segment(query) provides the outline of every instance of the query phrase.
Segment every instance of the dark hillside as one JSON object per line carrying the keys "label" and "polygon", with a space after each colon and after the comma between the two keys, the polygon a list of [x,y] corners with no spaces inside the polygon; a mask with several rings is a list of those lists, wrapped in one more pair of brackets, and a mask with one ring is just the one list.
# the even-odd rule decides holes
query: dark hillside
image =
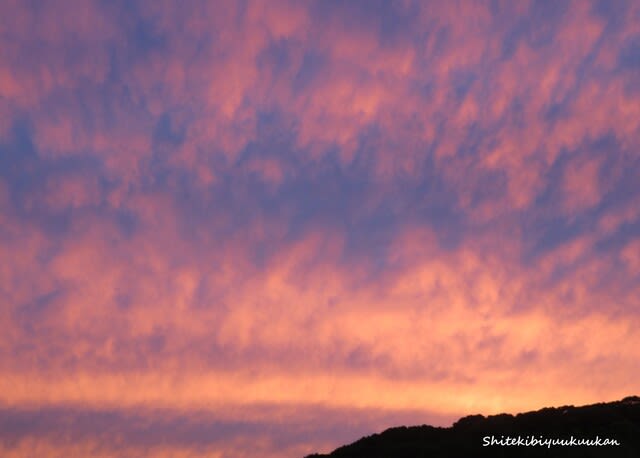
{"label": "dark hillside", "polygon": [[[349,445],[343,446],[328,454],[314,454],[306,458],[419,458],[508,457],[619,458],[640,458],[640,397],[632,396],[619,401],[578,407],[570,406],[543,409],[515,415],[503,414],[490,416],[474,415],[462,418],[448,428],[433,427],[428,425],[391,428],[381,433],[365,437]],[[539,441],[566,440],[568,444],[573,436],[574,445],[533,445],[532,439]],[[520,445],[498,445],[494,441],[515,442],[520,438]],[[579,440],[600,441],[600,445],[579,444]],[[606,440],[615,441],[618,445],[607,445]],[[494,445],[490,445],[493,436]]]}

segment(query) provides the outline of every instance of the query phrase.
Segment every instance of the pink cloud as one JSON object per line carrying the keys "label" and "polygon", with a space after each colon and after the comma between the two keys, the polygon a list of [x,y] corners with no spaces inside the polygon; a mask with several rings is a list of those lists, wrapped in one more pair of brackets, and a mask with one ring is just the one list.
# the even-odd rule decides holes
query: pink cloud
{"label": "pink cloud", "polygon": [[[261,417],[258,448],[268,457],[284,450],[269,433],[268,409],[355,412],[367,427],[382,427],[382,417],[404,422],[423,412],[447,419],[473,411],[491,413],[618,398],[637,390],[638,329],[637,151],[638,106],[632,71],[620,68],[620,48],[638,33],[630,19],[614,28],[584,4],[571,5],[570,12],[546,11],[549,21],[536,20],[536,5],[517,4],[496,13],[481,2],[461,9],[447,4],[405,5],[383,12],[292,2],[184,6],[151,2],[126,9],[85,4],[35,11],[22,4],[7,5],[0,65],[0,141],[0,403],[15,409],[72,405],[82,409],[158,408],[174,411],[243,412],[240,421]],[[7,454],[117,454],[93,433],[69,444],[33,434],[1,450]],[[180,444],[168,448],[128,445],[132,454],[248,456],[237,438],[198,451]],[[328,436],[312,444],[295,439],[286,450],[300,454],[337,444]],[[332,420],[333,414],[322,413],[313,425]]]}

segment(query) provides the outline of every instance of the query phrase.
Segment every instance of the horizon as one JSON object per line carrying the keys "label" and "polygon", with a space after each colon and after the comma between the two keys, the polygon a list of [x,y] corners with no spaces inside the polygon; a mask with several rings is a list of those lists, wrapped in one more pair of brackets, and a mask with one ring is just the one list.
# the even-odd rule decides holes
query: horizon
{"label": "horizon", "polygon": [[388,427],[409,424],[444,425],[466,415],[523,412],[543,407],[611,402],[640,392],[640,2],[367,1],[96,1],[10,2],[0,4],[0,454],[8,457],[39,456],[272,458],[322,452]]}

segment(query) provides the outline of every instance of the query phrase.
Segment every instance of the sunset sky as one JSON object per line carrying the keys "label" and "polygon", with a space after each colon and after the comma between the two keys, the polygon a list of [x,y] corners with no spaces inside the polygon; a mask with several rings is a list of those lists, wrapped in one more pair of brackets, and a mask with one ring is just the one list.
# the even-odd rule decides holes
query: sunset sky
{"label": "sunset sky", "polygon": [[402,424],[448,425],[461,415],[524,411],[545,406],[609,401],[640,392],[640,2],[408,1],[3,1],[0,6],[0,454],[5,457],[299,458],[314,451],[325,452],[364,435]]}

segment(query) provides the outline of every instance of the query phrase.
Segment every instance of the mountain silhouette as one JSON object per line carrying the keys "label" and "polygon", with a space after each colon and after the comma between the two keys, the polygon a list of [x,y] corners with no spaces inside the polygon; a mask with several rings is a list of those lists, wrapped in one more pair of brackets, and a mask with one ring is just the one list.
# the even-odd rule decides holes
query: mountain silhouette
{"label": "mountain silhouette", "polygon": [[[305,458],[463,458],[486,457],[507,457],[620,458],[640,458],[640,396],[631,396],[615,402],[601,403],[577,407],[567,406],[548,408],[514,415],[504,414],[487,416],[473,415],[461,418],[450,427],[446,428],[426,425],[409,427],[403,426],[388,429],[381,433],[365,437],[351,444],[340,447],[329,454],[312,454]],[[565,440],[563,444],[552,441]]]}

